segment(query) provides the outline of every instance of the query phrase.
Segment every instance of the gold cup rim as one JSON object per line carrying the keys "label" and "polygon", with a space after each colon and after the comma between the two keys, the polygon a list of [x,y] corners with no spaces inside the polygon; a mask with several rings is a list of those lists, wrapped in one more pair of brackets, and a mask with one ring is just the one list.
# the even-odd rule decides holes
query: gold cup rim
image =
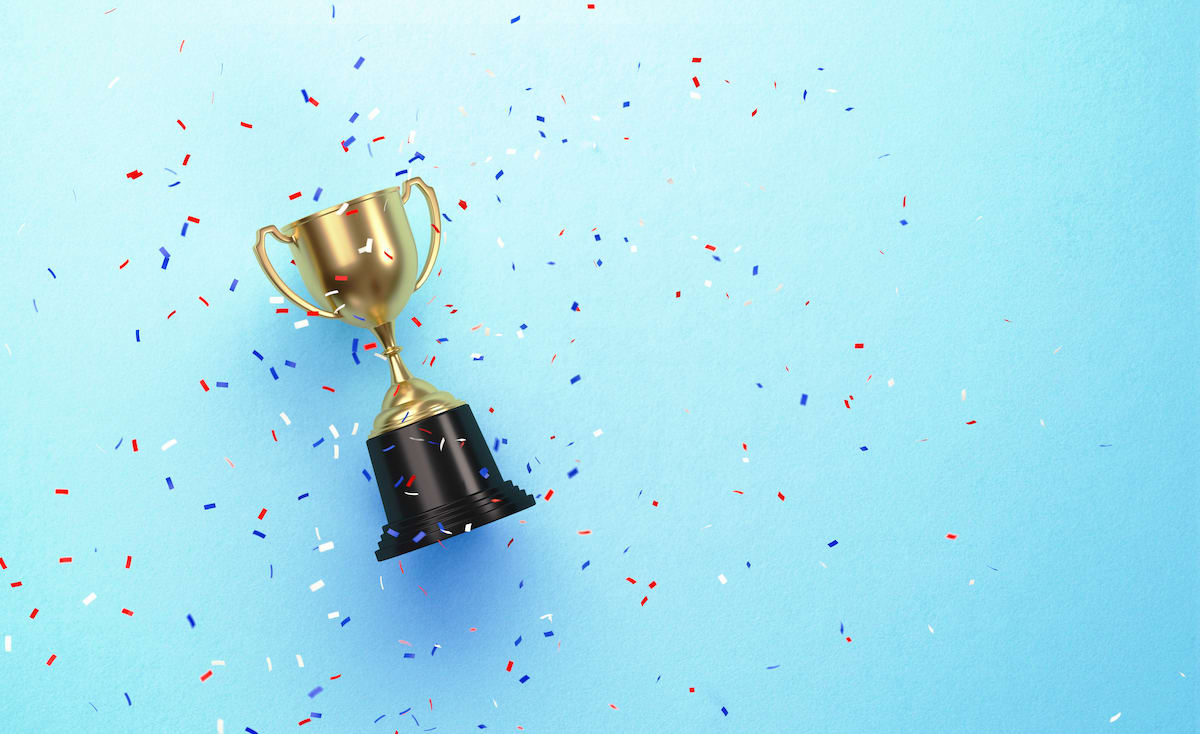
{"label": "gold cup rim", "polygon": [[283,226],[281,229],[290,233],[294,233],[295,229],[315,219],[328,214],[336,212],[344,206],[348,208],[376,197],[381,196],[393,191],[400,192],[400,186],[391,186],[323,209]]}

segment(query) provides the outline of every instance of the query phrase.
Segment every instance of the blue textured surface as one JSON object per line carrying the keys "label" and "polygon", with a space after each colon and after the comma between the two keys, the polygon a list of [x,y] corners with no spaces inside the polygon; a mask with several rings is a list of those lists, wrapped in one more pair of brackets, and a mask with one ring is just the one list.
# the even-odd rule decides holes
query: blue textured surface
{"label": "blue textured surface", "polygon": [[[546,3],[144,3],[64,8],[17,3],[5,12],[0,295],[1,575],[0,728],[7,732],[287,732],[300,732],[487,731],[1109,731],[1190,731],[1198,716],[1196,429],[1197,12],[1194,3],[650,3]],[[370,333],[276,309],[250,252],[254,231],[398,182],[401,169],[435,187],[447,217],[439,273],[412,300],[396,326],[412,371],[469,401],[505,475],[550,501],[464,537],[380,565],[373,558],[384,517],[363,442],[387,384],[386,366],[361,348]],[[415,232],[429,231],[420,203],[408,207]]]}

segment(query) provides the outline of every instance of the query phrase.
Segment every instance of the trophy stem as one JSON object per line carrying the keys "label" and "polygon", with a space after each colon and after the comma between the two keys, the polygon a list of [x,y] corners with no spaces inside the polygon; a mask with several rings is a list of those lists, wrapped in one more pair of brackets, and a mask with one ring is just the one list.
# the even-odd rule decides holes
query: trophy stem
{"label": "trophy stem", "polygon": [[372,328],[372,330],[384,348],[384,354],[387,358],[391,372],[393,385],[411,381],[413,377],[404,364],[400,356],[401,348],[396,345],[394,335],[394,326],[391,321]]}

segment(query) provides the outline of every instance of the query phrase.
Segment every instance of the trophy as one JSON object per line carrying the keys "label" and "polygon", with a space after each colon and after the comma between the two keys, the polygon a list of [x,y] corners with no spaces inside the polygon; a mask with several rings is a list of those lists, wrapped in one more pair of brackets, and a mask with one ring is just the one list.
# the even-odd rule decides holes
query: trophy
{"label": "trophy", "polygon": [[[387,519],[375,556],[382,561],[499,519],[532,506],[535,498],[503,478],[468,404],[412,375],[400,358],[401,348],[395,343],[393,322],[414,292],[424,284],[433,268],[441,244],[440,211],[434,191],[417,176],[396,187],[384,189],[311,214],[282,228],[268,226],[258,230],[254,253],[266,276],[284,296],[311,315],[337,319],[373,332],[390,366],[391,382],[366,443]],[[427,201],[432,232],[427,258],[418,276],[416,245],[403,208],[414,185]],[[299,273],[317,305],[296,294],[279,276],[265,253],[267,234],[288,245]]]}

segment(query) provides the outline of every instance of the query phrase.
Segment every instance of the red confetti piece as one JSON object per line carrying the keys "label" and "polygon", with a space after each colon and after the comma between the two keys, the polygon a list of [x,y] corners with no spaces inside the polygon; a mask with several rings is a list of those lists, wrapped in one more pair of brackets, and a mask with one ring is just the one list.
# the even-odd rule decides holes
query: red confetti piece
{"label": "red confetti piece", "polygon": [[648,588],[652,589],[657,585],[657,581],[651,581],[648,586]]}
{"label": "red confetti piece", "polygon": [[902,200],[902,208],[906,206],[906,196],[904,196]]}
{"label": "red confetti piece", "polygon": [[186,126],[181,120],[177,119],[177,123],[179,124],[182,129],[186,130]]}
{"label": "red confetti piece", "polygon": [[253,128],[252,124],[247,123],[243,121],[243,122],[240,123],[242,127],[249,129]]}
{"label": "red confetti piece", "polygon": [[200,676],[200,679],[202,682],[207,680],[208,678],[212,676],[213,672],[211,669],[205,673]]}
{"label": "red confetti piece", "polygon": [[61,564],[68,563],[72,563],[73,559],[72,557],[60,557],[57,561]]}
{"label": "red confetti piece", "polygon": [[128,616],[133,616],[133,612],[127,608],[122,608],[122,613]]}
{"label": "red confetti piece", "polygon": [[693,57],[692,59],[692,63],[700,63],[701,61],[701,57]]}
{"label": "red confetti piece", "polygon": [[851,638],[849,637],[847,637],[845,638],[847,643],[851,642]]}
{"label": "red confetti piece", "polygon": [[689,692],[693,693],[695,692],[695,688],[693,687],[689,687]]}
{"label": "red confetti piece", "polygon": [[681,293],[682,292],[677,290],[675,293],[675,297],[680,299]]}
{"label": "red confetti piece", "polygon": [[392,255],[384,249],[384,255],[390,260],[394,259]]}
{"label": "red confetti piece", "polygon": [[338,675],[333,676],[329,679],[331,680],[335,680],[341,677],[342,674],[338,674]]}
{"label": "red confetti piece", "polygon": [[718,248],[710,244],[706,244],[704,248],[710,251],[714,251]]}
{"label": "red confetti piece", "polygon": [[262,508],[259,514],[257,519],[262,520],[267,512],[267,508]]}
{"label": "red confetti piece", "polygon": [[273,440],[278,443],[278,439],[274,430],[273,428],[271,432],[272,434]]}
{"label": "red confetti piece", "polygon": [[23,582],[19,581],[18,582],[14,582],[10,583],[10,588],[15,588],[19,587],[23,585]]}
{"label": "red confetti piece", "polygon": [[190,158],[190,154],[186,154],[181,165],[186,166]]}
{"label": "red confetti piece", "polygon": [[4,561],[2,557],[0,557],[0,570],[6,570],[7,566]]}
{"label": "red confetti piece", "polygon": [[119,267],[118,269],[122,269],[127,265],[129,264],[130,260],[126,259]]}
{"label": "red confetti piece", "polygon": [[60,488],[56,488],[55,490],[55,494],[60,494],[65,495],[69,494],[69,490],[68,489]]}
{"label": "red confetti piece", "polygon": [[756,108],[752,111],[751,116],[752,117],[756,116],[758,110]]}
{"label": "red confetti piece", "polygon": [[516,538],[510,538],[510,541],[506,544],[506,548],[511,546],[515,539]]}
{"label": "red confetti piece", "polygon": [[127,555],[127,557],[125,567],[127,569],[129,569],[131,565],[131,556]]}
{"label": "red confetti piece", "polygon": [[781,492],[777,492],[777,495],[780,500],[781,501],[785,501],[785,495]]}
{"label": "red confetti piece", "polygon": [[630,582],[632,584],[636,584],[636,580],[630,577],[626,577],[626,581]]}
{"label": "red confetti piece", "polygon": [[307,718],[301,721],[297,723],[299,724],[297,725],[302,726],[306,724],[311,722],[311,718]]}
{"label": "red confetti piece", "polygon": [[592,533],[593,532],[589,529],[587,530],[582,530],[578,531],[579,536],[580,535],[588,535]]}
{"label": "red confetti piece", "polygon": [[45,665],[49,666],[54,662],[57,657],[57,655],[53,653],[47,661]]}
{"label": "red confetti piece", "polygon": [[319,102],[313,97],[311,95],[309,98],[309,102],[314,106],[319,106]]}
{"label": "red confetti piece", "polygon": [[373,139],[372,142],[377,142],[385,139],[385,136],[380,136],[378,137]]}
{"label": "red confetti piece", "polygon": [[459,200],[458,205],[465,211],[468,207],[467,203],[463,200]]}
{"label": "red confetti piece", "polygon": [[[589,3],[588,5],[587,3],[587,9],[592,10],[596,9],[595,8],[595,4],[593,4]],[[615,707],[616,706],[612,707],[615,708]]]}
{"label": "red confetti piece", "polygon": [[977,423],[977,421],[975,420],[971,420],[966,423],[966,425],[973,425]]}
{"label": "red confetti piece", "polygon": [[38,613],[38,608],[34,608],[30,614],[29,617],[30,619],[34,619]]}
{"label": "red confetti piece", "polygon": [[640,604],[641,606],[645,606],[645,605],[648,600],[648,596],[644,596]]}
{"label": "red confetti piece", "polygon": [[377,347],[377,343],[375,342],[370,342],[372,343],[365,344],[362,348],[366,351],[368,351]]}
{"label": "red confetti piece", "polygon": [[332,393],[336,391],[332,388],[328,386],[322,386],[322,389],[326,390]]}
{"label": "red confetti piece", "polygon": [[659,501],[655,500],[651,502],[653,507],[658,507],[658,502]]}
{"label": "red confetti piece", "polygon": [[288,313],[288,308],[284,307],[280,307],[282,308],[277,308],[275,311],[276,314],[283,314]]}
{"label": "red confetti piece", "polygon": [[209,307],[210,305],[208,301],[202,297],[198,296],[199,300],[204,303],[205,307]]}
{"label": "red confetti piece", "polygon": [[306,311],[306,315],[309,316],[318,316],[320,312],[314,311]]}
{"label": "red confetti piece", "polygon": [[335,281],[346,281],[348,280],[348,276],[342,275],[335,275],[334,277]]}
{"label": "red confetti piece", "polygon": [[411,320],[417,327],[421,327],[422,325],[420,321],[414,316]]}
{"label": "red confetti piece", "polygon": [[958,538],[957,534],[951,534],[953,533],[945,535],[947,536],[945,538],[953,540]]}
{"label": "red confetti piece", "polygon": [[544,501],[549,501],[552,496],[553,496],[555,490],[551,489],[549,490],[548,490],[544,497]]}
{"label": "red confetti piece", "polygon": [[127,178],[132,179],[136,179],[142,176],[142,172],[141,172],[136,169],[126,174]]}
{"label": "red confetti piece", "polygon": [[700,86],[700,82],[696,76],[695,75],[692,79],[694,86],[698,88]]}
{"label": "red confetti piece", "polygon": [[138,452],[137,441],[138,440],[134,439],[131,441],[132,445],[132,451],[134,452]]}
{"label": "red confetti piece", "polygon": [[513,661],[509,660],[506,667],[506,672],[511,672],[511,671],[513,667],[514,663]]}
{"label": "red confetti piece", "polygon": [[348,211],[344,214],[347,216],[357,213],[358,211],[357,209],[353,209]]}
{"label": "red confetti piece", "polygon": [[187,220],[192,223],[200,223],[199,219],[192,216],[187,216]]}
{"label": "red confetti piece", "polygon": [[864,343],[855,343],[854,346],[855,349],[863,349],[864,347]]}
{"label": "red confetti piece", "polygon": [[302,195],[302,192],[298,191],[288,196],[290,200],[294,200]]}
{"label": "red confetti piece", "polygon": [[181,43],[179,51],[180,54],[182,51],[183,46],[186,41],[186,39],[184,39]]}
{"label": "red confetti piece", "polygon": [[171,310],[173,311],[169,313],[167,317],[167,319],[171,318],[177,311],[175,310]]}

